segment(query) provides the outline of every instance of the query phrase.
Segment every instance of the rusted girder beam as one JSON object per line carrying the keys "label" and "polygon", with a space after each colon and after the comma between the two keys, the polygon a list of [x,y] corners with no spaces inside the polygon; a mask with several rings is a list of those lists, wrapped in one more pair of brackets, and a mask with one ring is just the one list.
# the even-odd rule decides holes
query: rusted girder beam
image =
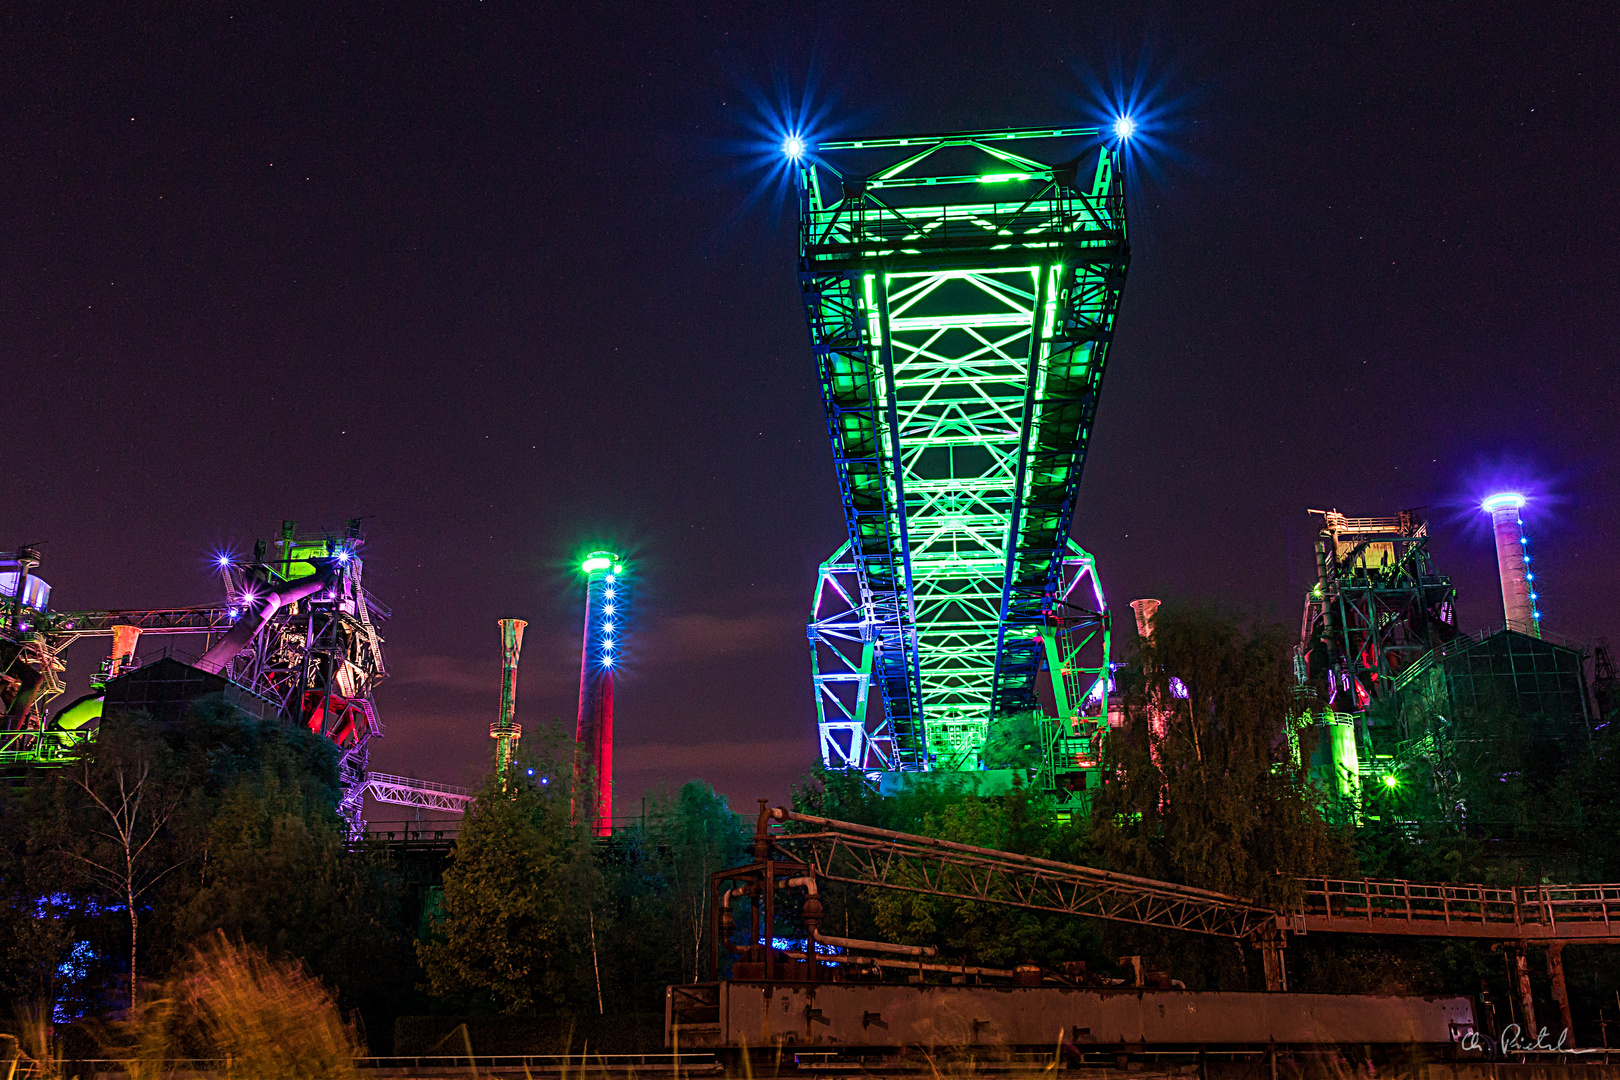
{"label": "rusted girder beam", "polygon": [[1263,926],[1276,924],[1276,913],[1224,894],[1085,867],[812,816],[777,808],[770,812],[776,822],[792,821],[813,827],[815,832],[775,834],[773,843],[811,867],[816,876],[828,880],[1049,912],[1078,915],[1240,939],[1252,938]]}

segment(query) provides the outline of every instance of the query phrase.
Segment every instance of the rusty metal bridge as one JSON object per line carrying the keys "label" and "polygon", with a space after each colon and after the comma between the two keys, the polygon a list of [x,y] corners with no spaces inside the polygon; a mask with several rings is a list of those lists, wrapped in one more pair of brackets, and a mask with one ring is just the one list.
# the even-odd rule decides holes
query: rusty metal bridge
{"label": "rusty metal bridge", "polygon": [[1305,899],[1297,910],[1279,912],[1227,894],[1081,866],[776,809],[769,811],[771,821],[809,826],[809,831],[773,833],[772,842],[820,879],[861,885],[1248,940],[1278,929],[1295,934],[1340,933],[1469,938],[1514,942],[1620,944],[1620,884],[1542,885],[1502,888],[1466,883],[1420,883],[1396,879],[1302,879]]}
{"label": "rusty metal bridge", "polygon": [[[1216,936],[1246,942],[1262,951],[1267,990],[1287,990],[1284,952],[1289,938],[1318,932],[1483,940],[1495,943],[1508,954],[1525,1017],[1534,1018],[1526,955],[1528,946],[1545,946],[1548,973],[1566,1028],[1570,1024],[1561,955],[1566,944],[1620,944],[1620,884],[1539,885],[1509,888],[1463,883],[1431,883],[1370,879],[1301,879],[1303,894],[1299,907],[1284,912],[1218,892],[768,807],[762,799],[755,837],[755,863],[711,875],[711,971],[719,979],[721,944],[729,938],[729,897],[750,896],[756,900],[747,968],[767,980],[817,977],[820,960],[814,950],[791,954],[774,946],[778,890],[792,887],[808,891],[803,918],[810,938],[836,944],[840,939],[819,938],[816,882],[828,881]],[[902,947],[880,943],[845,942],[887,952]]]}

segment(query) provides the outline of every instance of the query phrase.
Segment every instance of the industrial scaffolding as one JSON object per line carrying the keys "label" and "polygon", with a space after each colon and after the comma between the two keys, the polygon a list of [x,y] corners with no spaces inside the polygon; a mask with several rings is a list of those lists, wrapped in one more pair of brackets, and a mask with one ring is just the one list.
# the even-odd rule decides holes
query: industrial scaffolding
{"label": "industrial scaffolding", "polygon": [[[1045,637],[1063,619],[1052,603],[1062,590],[1069,527],[1129,256],[1118,145],[1095,128],[996,131],[832,142],[795,149],[801,198],[800,283],[846,517],[847,542],[822,569],[809,627],[824,762],[828,767],[907,772],[978,769],[990,720],[1036,707],[1037,675],[1053,659]],[[1057,148],[1054,161],[1036,160],[1010,148],[1036,141]],[[883,708],[880,722],[868,724],[865,708],[874,682]]]}

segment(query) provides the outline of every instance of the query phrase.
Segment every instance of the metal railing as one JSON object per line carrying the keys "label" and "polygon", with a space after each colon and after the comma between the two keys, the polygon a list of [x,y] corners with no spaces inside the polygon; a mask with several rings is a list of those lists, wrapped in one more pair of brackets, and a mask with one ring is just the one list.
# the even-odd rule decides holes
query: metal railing
{"label": "metal railing", "polygon": [[1370,933],[1510,939],[1573,940],[1620,938],[1620,884],[1542,885],[1508,888],[1462,883],[1418,883],[1402,880],[1374,880],[1304,879],[1306,891],[1300,916],[1306,931],[1354,932],[1360,928]]}
{"label": "metal railing", "polygon": [[[534,1055],[438,1055],[370,1056],[353,1059],[356,1068],[369,1071],[403,1071],[462,1072],[480,1069],[526,1070],[534,1073],[633,1072],[645,1073],[678,1072],[706,1073],[719,1071],[720,1066],[713,1052],[605,1054],[593,1053]],[[62,1064],[90,1068],[97,1074],[134,1072],[137,1067],[161,1064],[164,1075],[228,1073],[231,1064],[227,1059],[195,1058],[164,1059],[161,1063],[122,1058],[68,1059]]]}
{"label": "metal railing", "polygon": [[441,820],[413,821],[415,820],[368,822],[362,839],[386,843],[441,843],[458,839],[462,821],[456,819],[447,821]]}
{"label": "metal railing", "polygon": [[367,772],[367,780],[396,786],[435,791],[471,798],[471,791],[465,787],[440,783],[421,779],[374,772]]}

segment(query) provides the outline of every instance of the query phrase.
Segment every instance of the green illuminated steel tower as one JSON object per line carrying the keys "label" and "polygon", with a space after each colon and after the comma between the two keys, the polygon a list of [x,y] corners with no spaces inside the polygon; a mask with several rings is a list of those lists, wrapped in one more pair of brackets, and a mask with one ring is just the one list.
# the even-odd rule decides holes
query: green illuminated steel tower
{"label": "green illuminated steel tower", "polygon": [[[846,516],[849,543],[824,567],[818,607],[828,580],[849,605],[840,628],[811,612],[811,652],[839,637],[832,661],[813,659],[824,758],[829,766],[910,771],[977,768],[991,717],[1035,707],[1035,685],[1069,546],[1068,531],[1129,256],[1119,143],[1093,127],[985,132],[783,145],[797,163],[800,193],[800,282]],[[877,683],[884,717],[874,730],[864,723],[867,689]],[[859,701],[837,705],[839,690],[853,686]]]}

